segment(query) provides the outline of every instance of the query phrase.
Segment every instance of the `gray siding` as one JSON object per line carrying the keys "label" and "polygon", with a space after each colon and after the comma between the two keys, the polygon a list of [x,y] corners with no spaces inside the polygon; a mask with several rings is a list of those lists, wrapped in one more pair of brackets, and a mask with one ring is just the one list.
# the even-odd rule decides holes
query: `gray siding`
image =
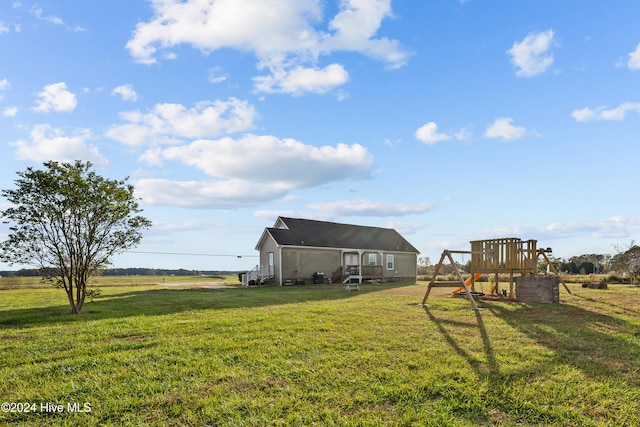
{"label": "gray siding", "polygon": [[[403,281],[415,282],[417,270],[417,254],[413,253],[385,252],[383,260],[383,273],[385,278],[399,278]],[[386,260],[387,255],[394,255],[394,270],[387,270]]]}
{"label": "gray siding", "polygon": [[260,248],[260,265],[259,263],[261,269],[266,269],[269,261],[268,256],[269,251],[274,253],[274,280],[276,283],[280,283],[279,271],[278,267],[280,263],[279,256],[280,258],[280,253],[278,248],[275,242],[271,237],[272,236],[267,236]]}
{"label": "gray siding", "polygon": [[[342,266],[342,251],[337,249],[318,249],[290,248],[284,247],[282,251],[283,264],[282,271],[282,280],[304,279],[310,281],[314,272],[321,272],[325,274],[325,278],[331,277],[332,273]],[[376,265],[381,266],[384,278],[395,279],[411,282],[416,282],[417,254],[397,252],[382,252],[382,257],[379,251],[365,251],[362,256],[362,265],[369,265],[369,254],[376,254]],[[394,269],[389,271],[386,267],[386,254],[394,254]]]}
{"label": "gray siding", "polygon": [[321,272],[325,274],[325,278],[331,277],[332,273],[341,266],[341,250],[319,249],[289,248],[285,247],[281,249],[283,258],[282,271],[283,280],[298,279],[302,279],[310,281],[314,272]]}

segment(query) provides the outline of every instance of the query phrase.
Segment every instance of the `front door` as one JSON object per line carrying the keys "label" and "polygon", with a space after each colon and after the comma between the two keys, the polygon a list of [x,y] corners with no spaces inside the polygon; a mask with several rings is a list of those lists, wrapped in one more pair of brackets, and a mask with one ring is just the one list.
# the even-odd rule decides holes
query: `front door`
{"label": "front door", "polygon": [[356,253],[345,253],[344,256],[344,265],[345,267],[350,266],[357,266],[360,264],[359,260],[360,256]]}

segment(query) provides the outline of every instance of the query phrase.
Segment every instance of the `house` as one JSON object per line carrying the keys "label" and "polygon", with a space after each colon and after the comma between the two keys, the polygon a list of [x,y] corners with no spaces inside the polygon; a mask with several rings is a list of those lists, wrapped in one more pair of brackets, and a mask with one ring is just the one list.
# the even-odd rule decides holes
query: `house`
{"label": "house", "polygon": [[273,226],[264,230],[255,248],[260,253],[260,264],[245,276],[242,284],[247,285],[252,280],[258,283],[268,281],[282,285],[299,282],[328,282],[330,278],[335,283],[363,282],[369,280],[415,282],[417,273],[417,256],[420,252],[394,229],[344,224],[313,220],[283,217],[279,217]]}

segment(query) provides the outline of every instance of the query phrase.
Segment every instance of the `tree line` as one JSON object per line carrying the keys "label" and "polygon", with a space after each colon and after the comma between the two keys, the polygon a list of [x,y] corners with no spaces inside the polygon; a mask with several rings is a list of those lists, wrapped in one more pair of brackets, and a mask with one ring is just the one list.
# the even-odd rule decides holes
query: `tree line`
{"label": "tree line", "polygon": [[[94,276],[179,276],[224,276],[237,274],[237,271],[205,270],[174,269],[139,268],[109,268],[98,272],[94,272]],[[41,277],[47,274],[45,270],[35,269],[4,270],[6,271],[0,271],[0,277]]]}

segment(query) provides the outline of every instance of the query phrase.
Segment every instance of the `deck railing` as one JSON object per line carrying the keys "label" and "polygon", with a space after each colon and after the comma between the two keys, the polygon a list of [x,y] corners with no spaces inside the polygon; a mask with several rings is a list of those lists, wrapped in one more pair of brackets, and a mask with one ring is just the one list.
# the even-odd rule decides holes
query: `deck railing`
{"label": "deck railing", "polygon": [[361,280],[364,279],[383,279],[383,267],[378,265],[364,265],[360,266],[356,265],[348,265],[342,269],[342,273],[340,279],[341,282],[344,282],[352,278]]}
{"label": "deck railing", "polygon": [[273,278],[275,273],[275,269],[273,265],[256,265],[253,269],[242,275],[242,287],[248,287],[253,280],[253,284],[260,284],[267,280]]}

